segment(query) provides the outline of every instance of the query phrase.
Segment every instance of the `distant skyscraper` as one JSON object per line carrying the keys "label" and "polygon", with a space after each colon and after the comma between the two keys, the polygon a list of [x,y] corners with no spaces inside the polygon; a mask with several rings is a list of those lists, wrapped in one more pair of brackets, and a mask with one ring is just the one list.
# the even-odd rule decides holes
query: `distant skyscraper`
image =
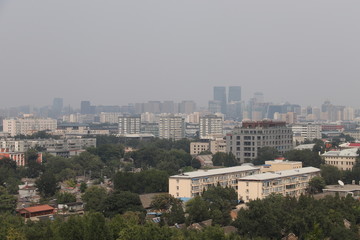
{"label": "distant skyscraper", "polygon": [[53,101],[52,109],[52,113],[53,117],[57,117],[61,114],[63,107],[63,99],[61,98],[54,98]]}
{"label": "distant skyscraper", "polygon": [[221,111],[221,102],[219,101],[209,101],[208,106],[208,108],[209,112],[214,113],[220,113]]}
{"label": "distant skyscraper", "polygon": [[193,101],[182,101],[180,104],[179,108],[179,112],[182,113],[189,114],[195,112],[196,106],[195,102]]}
{"label": "distant skyscraper", "polygon": [[61,111],[63,107],[63,99],[61,98],[54,98],[53,101],[53,107],[52,105],[53,110]]}
{"label": "distant skyscraper", "polygon": [[233,102],[233,101],[237,102],[241,101],[241,87],[239,86],[230,86],[229,89],[229,93],[228,102]]}
{"label": "distant skyscraper", "polygon": [[81,106],[80,113],[83,114],[89,114],[91,110],[91,108],[90,101],[81,101]]}
{"label": "distant skyscraper", "polygon": [[226,106],[227,102],[226,93],[226,88],[222,86],[214,87],[214,101],[219,101],[221,104],[221,113],[226,114]]}

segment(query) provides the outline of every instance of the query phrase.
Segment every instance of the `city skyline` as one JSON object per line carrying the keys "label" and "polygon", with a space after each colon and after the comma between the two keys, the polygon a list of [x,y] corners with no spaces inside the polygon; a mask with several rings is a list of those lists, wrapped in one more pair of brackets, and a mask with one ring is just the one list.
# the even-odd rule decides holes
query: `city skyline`
{"label": "city skyline", "polygon": [[[4,0],[1,3],[0,32],[0,78],[8,91],[3,91],[0,97],[0,107],[28,104],[36,106],[49,102],[57,95],[66,99],[65,105],[77,105],[82,100],[87,99],[97,105],[118,105],[155,100],[193,100],[204,107],[212,97],[212,86],[242,86],[242,99],[248,99],[257,91],[263,92],[266,100],[276,103],[289,102],[304,105],[319,105],[326,100],[342,105],[358,107],[354,100],[359,86],[359,44],[360,36],[355,30],[360,17],[355,10],[360,3],[356,2],[346,3],[335,1],[303,1],[292,4],[283,0],[274,4],[266,1],[252,2],[229,1],[225,2],[194,1],[171,2],[162,0],[151,2],[116,1],[112,2],[78,1],[52,3],[42,0],[23,2]],[[11,90],[16,88],[16,98]]]}

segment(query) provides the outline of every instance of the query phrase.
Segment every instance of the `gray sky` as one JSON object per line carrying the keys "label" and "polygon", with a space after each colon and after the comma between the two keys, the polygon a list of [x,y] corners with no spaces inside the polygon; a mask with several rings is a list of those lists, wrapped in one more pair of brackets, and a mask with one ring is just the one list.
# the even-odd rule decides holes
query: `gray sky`
{"label": "gray sky", "polygon": [[211,0],[150,0],[145,1],[123,0],[60,0],[56,1],[42,0],[0,0],[0,80],[1,84],[0,107],[28,104],[41,105],[51,104],[53,97],[63,97],[66,104],[79,105],[80,100],[89,100],[94,104],[118,105],[151,100],[194,100],[204,107],[212,97],[212,86],[241,85],[245,100],[256,91],[263,91],[266,100],[278,103],[288,101],[292,103],[319,105],[327,98],[334,103],[358,107],[360,64],[360,0],[334,0],[271,1]]}

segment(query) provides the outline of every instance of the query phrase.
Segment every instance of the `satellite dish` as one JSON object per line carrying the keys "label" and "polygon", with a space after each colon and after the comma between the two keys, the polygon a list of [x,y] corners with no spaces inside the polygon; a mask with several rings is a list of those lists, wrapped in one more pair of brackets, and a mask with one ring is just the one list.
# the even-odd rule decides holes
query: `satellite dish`
{"label": "satellite dish", "polygon": [[338,184],[343,187],[344,186],[344,182],[340,180],[338,180]]}

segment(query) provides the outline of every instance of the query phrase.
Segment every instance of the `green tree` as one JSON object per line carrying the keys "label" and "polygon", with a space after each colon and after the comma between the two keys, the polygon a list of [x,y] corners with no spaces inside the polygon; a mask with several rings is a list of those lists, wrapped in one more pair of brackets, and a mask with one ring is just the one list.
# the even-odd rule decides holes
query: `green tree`
{"label": "green tree", "polygon": [[276,148],[270,147],[263,147],[259,149],[257,153],[257,157],[253,160],[253,164],[256,165],[261,165],[265,163],[265,161],[269,160],[273,160],[277,158],[280,154]]}
{"label": "green tree", "polygon": [[0,187],[0,213],[10,212],[14,212],[16,207],[16,203],[17,201],[15,197],[9,194],[6,188],[1,186]]}
{"label": "green tree", "polygon": [[319,154],[310,150],[306,149],[307,150],[293,150],[289,151],[284,154],[286,159],[287,159],[290,161],[299,161],[303,163],[303,167],[307,167],[309,166],[316,167],[320,167],[320,166],[322,163],[323,162]]}
{"label": "green tree", "polygon": [[83,239],[86,240],[106,240],[110,238],[110,233],[107,225],[106,224],[106,220],[104,216],[100,213],[95,212],[95,213],[91,212],[86,214],[85,215],[83,221],[84,222],[84,226]]}
{"label": "green tree", "polygon": [[144,208],[143,208],[138,194],[125,191],[117,191],[108,195],[106,199],[104,201],[104,215],[107,217],[113,217],[117,214],[122,214],[126,212],[126,211],[141,212],[145,212]]}
{"label": "green tree", "polygon": [[35,181],[35,184],[38,189],[38,190],[43,197],[49,197],[54,196],[56,192],[59,188],[58,183],[55,177],[52,173],[48,172],[46,172],[40,176],[40,178]]}
{"label": "green tree", "polygon": [[83,217],[77,216],[70,216],[68,220],[63,222],[64,223],[59,224],[58,230],[59,236],[60,234],[61,239],[74,240],[83,240],[84,238],[84,233],[85,229]]}
{"label": "green tree", "polygon": [[34,178],[38,177],[43,170],[44,170],[42,164],[37,162],[38,156],[38,152],[34,149],[29,149],[25,154],[25,159],[27,168],[26,169],[26,176],[30,178]]}
{"label": "green tree", "polygon": [[92,186],[88,188],[82,196],[82,200],[84,201],[85,205],[85,210],[88,211],[93,211],[102,212],[104,209],[104,204],[105,200],[107,197],[107,193],[105,189],[101,187],[96,186]]}
{"label": "green tree", "polygon": [[58,192],[56,195],[56,200],[58,204],[64,204],[69,203],[76,202],[76,196],[73,194],[66,192],[60,193],[62,192]]}
{"label": "green tree", "polygon": [[321,190],[325,188],[325,185],[326,187],[325,181],[322,177],[314,177],[309,181],[308,192],[313,194],[315,193],[319,193],[323,191]]}
{"label": "green tree", "polygon": [[199,222],[209,219],[210,217],[209,205],[207,201],[203,200],[200,196],[196,196],[188,201],[186,204],[186,211],[188,214],[188,220],[190,223]]}
{"label": "green tree", "polygon": [[342,177],[341,171],[336,167],[335,166],[327,165],[323,165],[320,167],[321,171],[321,175],[325,181],[326,184],[328,185],[333,184],[337,184],[338,182]]}
{"label": "green tree", "polygon": [[87,184],[84,182],[83,181],[80,185],[80,192],[83,193],[85,192],[87,188]]}
{"label": "green tree", "polygon": [[230,213],[231,209],[237,205],[237,195],[234,189],[229,187],[224,188],[220,186],[211,187],[203,193],[202,198],[207,201],[211,210],[210,214],[212,219],[215,224],[225,225],[229,224],[231,220]]}

